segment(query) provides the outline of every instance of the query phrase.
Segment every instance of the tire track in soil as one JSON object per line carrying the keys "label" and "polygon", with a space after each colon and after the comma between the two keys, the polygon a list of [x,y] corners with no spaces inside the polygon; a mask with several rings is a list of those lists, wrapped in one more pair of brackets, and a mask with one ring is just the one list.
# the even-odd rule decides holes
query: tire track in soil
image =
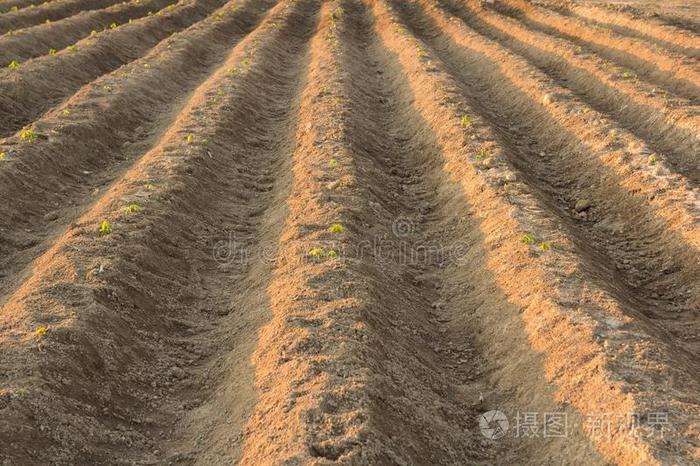
{"label": "tire track in soil", "polygon": [[698,111],[686,101],[671,104],[650,96],[656,94],[650,86],[611,79],[604,63],[594,55],[582,56],[565,42],[522,28],[512,19],[508,20],[490,10],[460,9],[463,4],[448,0],[442,0],[438,3],[451,14],[479,33],[522,57],[555,80],[557,84],[568,89],[594,109],[606,115],[639,138],[660,157],[664,157],[669,163],[669,169],[686,177],[696,186],[700,186],[700,141],[696,129],[700,124],[700,118],[692,115]]}
{"label": "tire track in soil", "polygon": [[87,10],[101,9],[118,3],[118,0],[67,0],[51,2],[34,7],[24,8],[15,12],[8,12],[0,15],[0,34],[6,34],[7,32],[17,30],[42,23],[47,20],[54,21],[60,20]]}
{"label": "tire track in soil", "polygon": [[0,65],[5,66],[13,60],[22,63],[29,59],[52,53],[49,50],[60,50],[91,34],[91,30],[97,32],[111,28],[111,24],[120,25],[147,15],[149,11],[156,12],[169,5],[174,0],[147,0],[136,3],[117,4],[104,9],[85,12],[65,19],[47,24],[43,24],[13,32],[13,34],[0,37]]}
{"label": "tire track in soil", "polygon": [[[529,354],[528,346],[544,359],[544,378],[556,388],[556,399],[574,405],[583,416],[604,412],[620,420],[636,412],[645,420],[647,414],[663,408],[673,420],[674,428],[667,436],[660,436],[642,422],[640,437],[624,428],[602,438],[589,430],[583,419],[570,414],[569,433],[586,434],[604,456],[606,461],[596,459],[591,455],[568,455],[564,462],[592,461],[594,465],[607,461],[624,464],[652,464],[683,463],[698,456],[692,447],[699,440],[695,434],[700,407],[694,398],[697,370],[686,356],[644,318],[596,284],[597,279],[581,260],[580,248],[562,231],[560,218],[543,210],[541,196],[535,196],[515,175],[503,156],[488,125],[465,101],[461,86],[427,45],[411,35],[398,14],[391,13],[380,31],[394,31],[400,43],[394,47],[408,71],[417,100],[432,110],[428,119],[447,146],[448,163],[445,172],[448,178],[464,179],[463,186],[475,203],[472,215],[480,221],[479,228],[484,234],[488,260],[482,270],[493,270],[495,282],[507,292],[508,300],[519,307],[513,320],[509,319],[508,305],[495,312],[476,307],[478,336],[485,332],[488,350],[484,354],[495,359],[495,386],[514,376],[515,393],[528,392],[530,396],[514,406],[520,410],[536,397],[527,385],[538,371],[528,367],[523,373],[523,362],[514,360],[514,354]],[[511,244],[524,232],[530,231],[537,237],[551,240],[554,247],[545,253],[529,253],[525,258]],[[535,464],[549,463],[563,451],[548,452],[538,443],[533,459],[548,456],[546,460],[534,460]],[[513,346],[517,340],[510,329],[522,322],[527,339],[524,350]],[[484,147],[491,152],[487,166],[471,157]],[[462,115],[472,115],[472,123],[466,130],[459,125]],[[426,14],[422,12],[415,17],[425,20]],[[422,64],[416,72],[415,60]],[[538,411],[558,412],[557,408]],[[459,132],[473,133],[468,138]]]}
{"label": "tire track in soil", "polygon": [[75,44],[75,50],[64,49],[56,54],[35,58],[15,69],[0,69],[0,137],[7,137],[54,107],[90,82],[144,56],[165,39],[194,25],[225,4],[225,0],[187,0],[162,15],[153,15],[102,33],[94,38],[86,38]]}
{"label": "tire track in soil", "polygon": [[628,40],[611,35],[607,36],[589,31],[587,28],[550,10],[546,14],[543,10],[517,0],[509,0],[504,4],[493,5],[495,10],[514,18],[529,28],[565,40],[630,69],[648,81],[657,85],[671,93],[684,97],[697,104],[700,97],[700,74],[695,70],[696,64],[690,63],[686,66],[684,57],[667,52],[647,51]]}
{"label": "tire track in soil", "polygon": [[[16,461],[107,462],[121,464],[144,462],[229,463],[237,458],[241,433],[237,432],[256,396],[246,382],[250,370],[246,353],[253,350],[255,329],[266,318],[264,292],[259,292],[271,267],[265,256],[255,256],[250,263],[212,254],[217,239],[234,230],[241,249],[253,249],[263,241],[274,241],[285,208],[287,156],[294,147],[295,105],[289,106],[301,89],[307,61],[308,41],[316,21],[318,1],[296,1],[274,8],[278,12],[234,49],[227,62],[198,90],[164,137],[37,263],[36,273],[3,310],[2,373],[0,437],[9,448],[1,453]],[[116,228],[108,237],[96,240],[94,226],[109,217]],[[39,342],[26,338],[39,320],[49,325],[50,332]],[[124,213],[123,206],[136,201],[143,207],[135,216]],[[18,387],[29,387],[21,399],[9,396]],[[196,134],[191,144],[182,145],[188,134]],[[35,450],[24,451],[30,436]],[[41,305],[46,299],[52,302],[50,309]],[[17,433],[16,424],[28,427]]]}
{"label": "tire track in soil", "polygon": [[[592,139],[586,135],[587,129],[578,127],[566,116],[571,111],[557,112],[553,105],[538,107],[535,98],[549,92],[550,88],[533,89],[530,80],[524,81],[519,77],[533,75],[500,49],[466,30],[457,30],[447,16],[438,15],[439,10],[427,9],[428,17],[421,23],[417,19],[421,13],[411,13],[415,33],[432,47],[458,81],[470,102],[499,132],[509,160],[527,185],[539,194],[543,205],[558,217],[578,244],[580,254],[598,283],[628,307],[657,327],[657,331],[675,345],[678,353],[685,353],[684,363],[697,368],[700,354],[700,323],[697,306],[698,288],[693,277],[698,275],[696,214],[681,207],[672,214],[666,211],[667,202],[657,205],[636,193],[644,190],[661,195],[653,182],[646,186],[626,180],[590,155],[599,149],[583,140],[604,140],[605,136]],[[596,207],[584,217],[572,208],[579,199],[587,199]],[[621,221],[625,228],[612,228],[610,221]],[[686,218],[680,228],[673,221],[677,218]],[[500,82],[498,88],[486,84]],[[438,33],[438,24],[446,31]],[[461,63],[473,63],[470,68]]]}
{"label": "tire track in soil", "polygon": [[[3,240],[1,244],[0,303],[31,273],[30,263],[50,247],[55,236],[63,234],[66,227],[92,205],[98,193],[102,192],[145,152],[157,143],[162,133],[175,119],[192,92],[224,61],[230,48],[256,27],[273,2],[244,1],[232,14],[225,5],[220,11],[229,13],[221,20],[214,13],[206,22],[174,36],[160,45],[147,56],[84,88],[62,106],[32,125],[39,136],[35,142],[7,141],[1,150],[11,156],[0,165],[0,197],[7,200],[0,208],[3,216],[0,225]],[[33,183],[37,179],[42,179],[42,183]]]}

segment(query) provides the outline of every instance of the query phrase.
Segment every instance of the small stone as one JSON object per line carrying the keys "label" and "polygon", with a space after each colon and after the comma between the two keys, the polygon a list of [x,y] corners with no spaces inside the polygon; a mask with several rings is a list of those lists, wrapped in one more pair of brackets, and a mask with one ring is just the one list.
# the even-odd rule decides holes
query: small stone
{"label": "small stone", "polygon": [[544,95],[542,99],[542,103],[545,105],[549,105],[550,104],[554,101],[554,96],[550,93],[548,93]]}
{"label": "small stone", "polygon": [[504,178],[505,182],[510,183],[517,181],[517,177],[516,174],[511,172],[512,173],[507,173]]}
{"label": "small stone", "polygon": [[575,210],[578,212],[582,212],[590,208],[591,207],[591,203],[589,200],[585,199],[581,199],[576,202],[575,206]]}

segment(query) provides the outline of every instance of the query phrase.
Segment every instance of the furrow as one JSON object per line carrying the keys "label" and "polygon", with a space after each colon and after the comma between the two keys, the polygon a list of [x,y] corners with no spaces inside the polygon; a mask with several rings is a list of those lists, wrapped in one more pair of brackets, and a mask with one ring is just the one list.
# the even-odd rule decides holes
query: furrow
{"label": "furrow", "polygon": [[55,1],[40,5],[6,13],[0,15],[0,34],[3,34],[49,21],[56,21],[79,13],[86,10],[101,9],[117,3],[117,0],[67,0],[63,1]]}
{"label": "furrow", "polygon": [[620,37],[614,34],[603,34],[550,10],[544,10],[519,0],[508,0],[505,4],[494,6],[498,11],[514,17],[528,27],[566,40],[630,69],[629,75],[636,73],[641,77],[663,88],[669,92],[689,99],[696,103],[700,97],[700,78],[695,61],[666,51],[657,51],[655,47],[641,47],[633,40]]}
{"label": "furrow", "polygon": [[[256,31],[233,49],[226,62],[195,92],[161,140],[106,193],[36,263],[33,275],[2,309],[0,435],[4,447],[0,458],[11,463],[145,463],[230,464],[238,459],[245,420],[255,401],[250,355],[254,347],[257,327],[266,320],[265,286],[271,265],[266,255],[245,255],[276,240],[289,183],[284,169],[294,145],[296,114],[294,101],[303,82],[309,37],[313,31],[319,1],[301,1],[280,3]],[[104,218],[114,227],[110,234],[98,236],[97,229]],[[44,324],[49,330],[38,340],[32,329]],[[31,438],[32,449],[23,448]]]}
{"label": "furrow", "polygon": [[25,267],[51,245],[55,235],[63,232],[66,226],[90,205],[96,193],[101,192],[148,148],[157,142],[163,131],[175,117],[187,97],[225,57],[229,49],[256,26],[266,10],[272,6],[272,1],[249,0],[239,3],[231,2],[199,24],[171,37],[146,56],[84,88],[60,107],[33,124],[34,140],[10,139],[0,146],[7,155],[0,165],[0,198],[7,200],[0,208],[4,217],[0,222],[2,233],[0,261],[0,304],[5,300],[1,297],[19,285],[26,277]]}
{"label": "furrow", "polygon": [[148,53],[153,54],[152,49],[166,38],[189,27],[207,17],[214,10],[224,4],[225,0],[186,0],[161,14],[143,18],[130,24],[124,24],[113,30],[104,31],[97,36],[84,39],[54,55],[48,55],[31,60],[14,69],[0,69],[0,137],[9,136],[70,96],[83,86],[94,80],[138,59]]}
{"label": "furrow", "polygon": [[[697,305],[700,292],[693,277],[698,275],[700,247],[697,225],[699,217],[697,193],[687,188],[687,182],[675,176],[661,177],[647,161],[643,151],[635,156],[632,148],[644,148],[643,143],[594,112],[589,113],[602,122],[601,127],[592,126],[581,114],[582,103],[523,61],[459,23],[428,0],[424,0],[428,13],[445,32],[428,41],[472,98],[472,103],[500,130],[509,149],[506,154],[527,183],[542,196],[543,201],[586,247],[580,253],[588,257],[619,296],[670,333],[670,339],[688,352],[695,361],[700,355],[700,322]],[[541,101],[546,94],[557,101],[543,105]],[[502,89],[485,85],[502,81]],[[484,93],[483,98],[476,98],[478,89]],[[472,69],[458,63],[472,63]],[[470,71],[483,69],[483,74]]]}
{"label": "furrow", "polygon": [[696,58],[700,58],[700,41],[697,36],[683,29],[668,25],[654,18],[640,18],[618,11],[612,11],[604,7],[583,5],[575,5],[569,10],[562,10],[566,14],[590,21],[590,24],[596,24],[605,29],[611,29],[619,34],[650,41],[675,52]]}
{"label": "furrow", "polygon": [[[445,176],[461,181],[473,204],[472,213],[485,237],[486,269],[493,271],[495,280],[518,310],[512,321],[507,307],[486,313],[477,308],[474,325],[493,325],[490,332],[481,335],[490,345],[486,356],[516,366],[495,371],[496,381],[504,371],[518,383],[538,377],[531,372],[518,376],[519,363],[512,358],[512,335],[502,329],[523,324],[528,345],[543,356],[544,378],[556,388],[556,398],[578,411],[581,417],[568,424],[572,430],[587,435],[607,461],[623,464],[652,464],[685,463],[698,459],[692,445],[699,439],[693,431],[700,407],[692,401],[698,368],[696,359],[672,340],[658,322],[639,312],[644,306],[622,292],[618,273],[606,273],[605,256],[594,251],[596,240],[581,235],[581,225],[566,218],[559,206],[531,182],[530,174],[515,157],[528,156],[527,163],[537,164],[537,145],[523,152],[510,135],[515,127],[544,138],[552,137],[532,104],[528,103],[528,117],[516,120],[506,112],[518,105],[517,92],[509,90],[510,78],[487,74],[490,67],[499,67],[488,59],[474,61],[484,53],[470,48],[482,46],[474,36],[451,46],[446,34],[467,34],[457,21],[441,20],[434,10],[418,9],[415,4],[374,2],[378,15],[387,17],[381,31],[394,36],[394,49],[404,66],[419,107],[446,148]],[[644,422],[648,413],[662,408],[674,421],[673,432],[662,437]],[[616,432],[601,437],[587,424],[599,412],[618,420]],[[631,432],[619,422],[637,412],[642,420]],[[571,456],[577,464],[586,460],[600,464],[596,458]],[[492,54],[495,63],[505,60],[507,55]],[[535,244],[518,249],[519,240]],[[489,87],[497,85],[505,97],[501,96]],[[475,74],[465,83],[466,70]],[[530,141],[517,131],[524,144]],[[464,125],[462,115],[472,116]],[[522,128],[530,122],[538,128]],[[492,105],[505,114],[496,115]],[[478,154],[488,155],[481,161]]]}
{"label": "furrow", "polygon": [[[697,108],[680,99],[669,100],[649,85],[627,79],[616,79],[606,64],[594,55],[582,55],[567,42],[521,27],[517,21],[480,9],[466,9],[461,2],[450,0],[440,0],[439,4],[470,27],[521,56],[556,80],[556,82],[570,90],[594,109],[608,116],[639,138],[653,151],[646,155],[665,160],[671,170],[684,176],[696,186],[700,186],[700,141],[698,134],[700,119]],[[600,120],[589,118],[590,124],[601,124]],[[583,108],[583,112],[589,112],[590,108]]]}
{"label": "furrow", "polygon": [[103,30],[112,29],[122,24],[147,15],[150,12],[157,12],[170,4],[174,0],[147,0],[135,2],[122,3],[99,10],[84,12],[68,18],[47,24],[43,24],[17,31],[12,34],[0,37],[0,64],[4,67],[13,61],[23,64],[26,60],[43,55],[55,53],[60,50],[91,34],[95,35]]}
{"label": "furrow", "polygon": [[[0,0],[0,14],[19,10],[23,8],[30,7],[35,7],[35,2],[38,0]],[[47,3],[51,2],[57,0],[47,0]]]}

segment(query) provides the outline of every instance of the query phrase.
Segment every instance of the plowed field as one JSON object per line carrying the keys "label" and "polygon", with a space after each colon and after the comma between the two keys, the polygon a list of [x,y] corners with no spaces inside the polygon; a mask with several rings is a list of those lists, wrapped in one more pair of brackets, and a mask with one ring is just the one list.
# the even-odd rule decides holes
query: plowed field
{"label": "plowed field", "polygon": [[700,465],[700,5],[693,0],[629,5],[583,2],[504,0],[176,0],[54,0],[33,6],[29,0],[0,0],[0,373],[0,464],[185,464],[646,465]]}

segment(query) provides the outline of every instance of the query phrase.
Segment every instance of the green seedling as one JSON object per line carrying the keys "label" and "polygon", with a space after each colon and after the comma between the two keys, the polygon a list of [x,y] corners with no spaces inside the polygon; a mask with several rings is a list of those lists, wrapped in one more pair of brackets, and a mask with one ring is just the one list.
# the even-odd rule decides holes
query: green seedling
{"label": "green seedling", "polygon": [[590,109],[588,108],[583,108],[581,111],[581,113],[585,114],[590,112]]}
{"label": "green seedling", "polygon": [[95,30],[92,30],[90,34],[91,37],[96,37],[98,34],[99,33]]}
{"label": "green seedling", "polygon": [[231,76],[235,76],[237,73],[237,69],[234,67],[233,67],[229,69],[228,74]]}
{"label": "green seedling", "polygon": [[469,116],[465,115],[464,115],[461,120],[461,122],[460,124],[462,128],[466,128],[470,126],[471,124],[471,119]]}
{"label": "green seedling", "polygon": [[115,23],[111,23],[109,27],[111,29],[115,29],[117,28],[117,24]]}
{"label": "green seedling", "polygon": [[153,16],[153,12],[152,11],[148,11],[147,16]]}
{"label": "green seedling", "polygon": [[2,161],[6,159],[6,153],[4,152],[0,152],[0,161]]}
{"label": "green seedling", "polygon": [[39,326],[35,331],[35,335],[39,337],[41,337],[45,336],[48,331],[48,328],[45,326]]}
{"label": "green seedling", "polygon": [[338,253],[334,250],[330,250],[328,253],[328,257],[332,259],[333,259],[337,258]]}
{"label": "green seedling", "polygon": [[106,84],[103,88],[105,91],[110,92],[114,89],[111,86],[107,85]]}
{"label": "green seedling", "polygon": [[328,163],[329,166],[332,167],[336,167],[338,162],[337,161],[336,159],[331,159]]}
{"label": "green seedling", "polygon": [[150,64],[146,63],[144,65],[145,70],[146,69],[150,69]]}
{"label": "green seedling", "polygon": [[31,142],[35,140],[37,136],[36,135],[32,130],[28,129],[27,130],[23,130],[20,134],[20,139],[27,142]]}
{"label": "green seedling", "polygon": [[520,238],[521,242],[525,244],[530,245],[534,244],[536,242],[536,238],[533,234],[529,233],[524,233]]}
{"label": "green seedling", "polygon": [[66,50],[72,52],[74,52],[78,50],[78,49],[77,45],[71,45],[67,47],[66,46]]}
{"label": "green seedling", "polygon": [[194,141],[194,135],[192,134],[188,134],[186,137],[186,141],[188,144],[192,144]]}
{"label": "green seedling", "polygon": [[13,60],[8,64],[8,68],[15,69],[19,67],[20,66],[18,61],[14,60]]}
{"label": "green seedling", "polygon": [[331,227],[329,229],[330,232],[335,233],[341,234],[344,233],[345,230],[343,225],[339,223],[338,223],[331,225]]}
{"label": "green seedling", "polygon": [[57,54],[57,50],[53,48],[50,48],[48,52],[50,56],[51,55],[55,55]]}
{"label": "green seedling", "polygon": [[50,19],[46,19],[45,22],[45,24],[50,24],[51,22],[51,20]]}
{"label": "green seedling", "polygon": [[141,210],[141,207],[137,204],[131,204],[125,208],[125,212],[130,215],[133,214],[134,214]]}
{"label": "green seedling", "polygon": [[10,11],[15,12],[17,12],[19,10],[18,6],[14,6],[12,7],[11,7]]}
{"label": "green seedling", "polygon": [[653,155],[653,154],[648,157],[648,163],[651,165],[655,165],[657,161],[657,159],[656,155]]}
{"label": "green seedling", "polygon": [[548,242],[541,242],[540,244],[539,242],[538,248],[542,251],[547,251],[551,249],[551,244]]}
{"label": "green seedling", "polygon": [[71,114],[70,110],[66,109],[64,109],[62,113],[63,113],[64,116],[69,116]]}
{"label": "green seedling", "polygon": [[482,160],[487,158],[489,154],[488,153],[486,150],[482,150],[475,156],[476,160]]}
{"label": "green seedling", "polygon": [[240,63],[244,66],[249,66],[250,63],[248,59],[245,59]]}
{"label": "green seedling", "polygon": [[15,390],[14,390],[10,396],[10,399],[14,401],[23,399],[24,398],[28,395],[29,391],[28,389],[24,388],[19,388]]}
{"label": "green seedling", "polygon": [[310,256],[313,257],[317,258],[318,257],[324,257],[326,254],[323,248],[313,248],[309,253]]}
{"label": "green seedling", "polygon": [[108,220],[104,220],[101,225],[98,231],[99,235],[106,236],[112,233],[113,229],[113,227]]}

